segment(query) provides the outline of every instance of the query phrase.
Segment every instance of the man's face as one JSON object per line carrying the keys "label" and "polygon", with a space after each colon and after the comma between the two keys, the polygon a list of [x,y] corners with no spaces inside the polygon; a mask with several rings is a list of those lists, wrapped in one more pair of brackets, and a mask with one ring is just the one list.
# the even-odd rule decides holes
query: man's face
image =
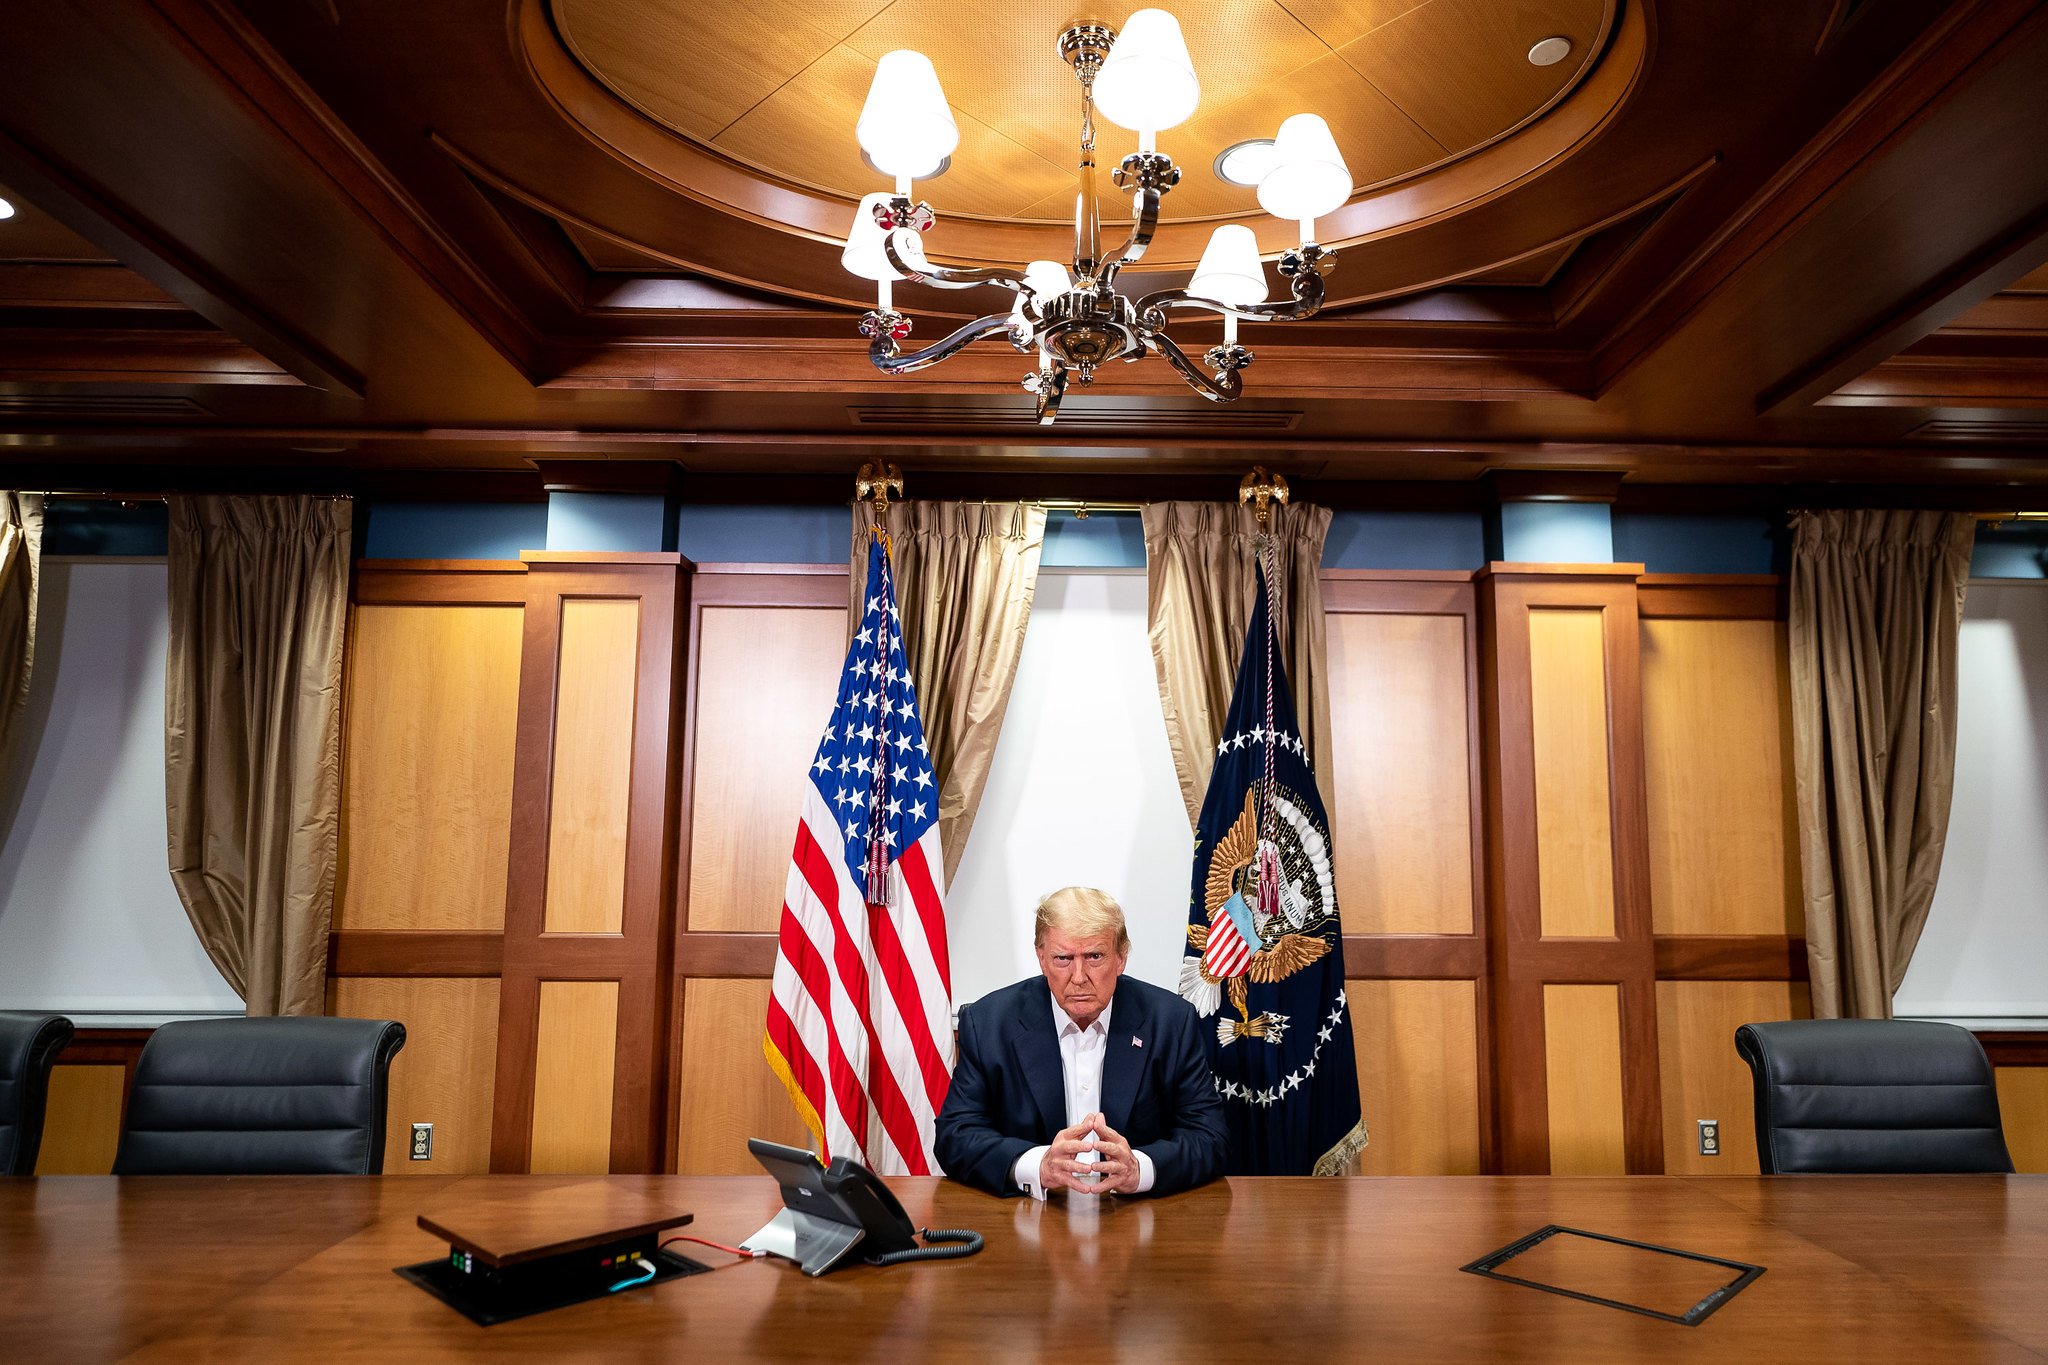
{"label": "man's face", "polygon": [[1089,937],[1077,937],[1056,927],[1048,929],[1036,952],[1055,1002],[1082,1028],[1089,1026],[1111,1002],[1117,977],[1123,972],[1128,954],[1117,952],[1115,933],[1107,932]]}

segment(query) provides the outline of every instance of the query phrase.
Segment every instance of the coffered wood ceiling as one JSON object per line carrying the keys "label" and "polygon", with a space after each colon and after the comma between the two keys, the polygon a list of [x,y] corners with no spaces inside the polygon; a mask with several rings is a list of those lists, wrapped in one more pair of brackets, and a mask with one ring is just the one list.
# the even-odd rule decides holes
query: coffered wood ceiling
{"label": "coffered wood ceiling", "polygon": [[[913,46],[932,58],[962,134],[952,168],[925,188],[950,214],[1071,221],[1079,117],[1079,85],[1056,51],[1056,37],[1075,17],[1068,0],[1026,0],[999,6],[963,5],[946,0],[863,0],[821,5],[782,0],[710,7],[688,0],[554,0],[552,14],[562,38],[590,72],[629,103],[664,125],[769,176],[853,198],[887,183],[862,161],[853,131],[880,56]],[[1313,0],[1213,0],[1185,13],[1183,25],[1204,95],[1196,117],[1160,140],[1188,172],[1168,200],[1176,216],[1257,214],[1254,191],[1220,181],[1211,171],[1217,154],[1237,141],[1272,136],[1284,118],[1307,109],[1325,116],[1361,188],[1382,184],[1459,156],[1523,124],[1567,90],[1590,64],[1612,8],[1601,0]],[[1104,121],[1099,127],[1100,160],[1108,168],[1136,148],[1135,135]],[[1539,68],[1525,59],[1531,45],[1554,35],[1571,40],[1570,57]]]}
{"label": "coffered wood ceiling", "polygon": [[[1253,212],[1208,173],[1209,150],[1308,106],[1331,115],[1362,188],[1322,231],[1340,249],[1325,315],[1295,326],[1246,326],[1248,398],[1218,409],[1191,395],[1158,361],[1111,368],[1046,430],[1030,424],[1020,356],[994,345],[912,376],[878,375],[855,331],[865,287],[839,270],[837,236],[870,176],[851,156],[851,126],[876,53],[908,42],[935,56],[969,140],[952,172],[921,187],[941,213],[928,247],[941,260],[1014,261],[1063,252],[1062,211],[1074,90],[1048,43],[1070,11],[881,0],[688,6],[663,0],[150,0],[45,0],[10,11],[0,55],[0,190],[24,210],[0,227],[0,472],[14,486],[159,485],[227,468],[255,481],[456,478],[433,487],[537,487],[580,460],[592,481],[682,477],[690,486],[815,474],[832,488],[865,458],[889,457],[937,487],[1167,488],[1174,479],[1227,480],[1253,459],[1371,502],[1371,480],[1467,485],[1490,470],[1606,470],[1633,485],[1754,484],[1957,485],[1956,498],[2028,504],[2048,469],[2048,156],[2048,8],[2034,0],[1798,0],[1734,9],[1716,0],[1228,0],[1180,11],[1206,91],[1201,114],[1163,141],[1189,171],[1136,291],[1183,279],[1215,215]],[[902,286],[919,344],[1008,301]],[[1552,31],[1574,37],[1572,61],[1539,71],[1521,54]],[[1271,258],[1289,227],[1253,218]],[[1215,328],[1175,324],[1195,350]]]}

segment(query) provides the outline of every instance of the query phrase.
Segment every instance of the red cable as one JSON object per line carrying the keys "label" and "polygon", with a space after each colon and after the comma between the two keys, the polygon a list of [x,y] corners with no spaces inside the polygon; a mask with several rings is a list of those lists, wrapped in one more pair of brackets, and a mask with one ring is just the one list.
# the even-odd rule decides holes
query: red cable
{"label": "red cable", "polygon": [[664,1248],[676,1242],[692,1242],[744,1258],[754,1258],[764,1256],[766,1252],[736,1247],[693,1236],[681,1235],[664,1240],[659,1243],[658,1249]]}

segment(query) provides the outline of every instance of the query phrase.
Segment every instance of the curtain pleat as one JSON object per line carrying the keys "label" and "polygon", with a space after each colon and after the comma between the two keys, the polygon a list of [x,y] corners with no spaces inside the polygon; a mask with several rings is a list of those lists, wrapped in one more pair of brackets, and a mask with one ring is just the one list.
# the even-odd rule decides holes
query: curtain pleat
{"label": "curtain pleat", "polygon": [[166,778],[168,847],[172,880],[204,947],[252,1015],[322,1013],[339,832],[340,704],[349,572],[351,509],[347,501],[304,497],[173,496],[169,500],[170,635],[166,671]]}
{"label": "curtain pleat", "polygon": [[[905,648],[939,790],[939,827],[948,884],[960,861],[989,774],[1028,624],[1044,540],[1045,511],[1024,504],[911,501],[889,505],[881,523],[888,535]],[[852,622],[860,620],[871,526],[876,524],[871,505],[854,505],[849,596]]]}
{"label": "curtain pleat", "polygon": [[1881,511],[1802,512],[1794,517],[1789,634],[1795,770],[1813,1015],[1887,1019],[1931,906],[1946,836],[1953,790],[1959,633],[1975,525],[1967,514]]}
{"label": "curtain pleat", "polygon": [[[1191,826],[1198,822],[1251,615],[1259,550],[1257,517],[1249,506],[1206,502],[1148,503],[1143,510],[1148,586],[1148,625],[1167,731]],[[1325,628],[1319,572],[1331,518],[1330,510],[1305,503],[1272,507],[1279,616],[1275,626],[1300,725],[1328,805],[1326,745],[1329,731]]]}
{"label": "curtain pleat", "polygon": [[37,612],[40,593],[44,511],[42,495],[0,491],[0,771],[9,766],[23,738],[23,721],[28,707],[37,633]]}

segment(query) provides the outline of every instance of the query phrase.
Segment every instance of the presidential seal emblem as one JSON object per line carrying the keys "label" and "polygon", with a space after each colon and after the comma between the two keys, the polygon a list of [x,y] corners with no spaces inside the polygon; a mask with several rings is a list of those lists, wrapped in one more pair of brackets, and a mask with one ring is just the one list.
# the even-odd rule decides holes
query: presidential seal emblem
{"label": "presidential seal emblem", "polygon": [[1219,1013],[1226,993],[1236,1017],[1225,1014],[1217,1023],[1218,1042],[1226,1047],[1246,1037],[1277,1045],[1284,1036],[1289,1017],[1266,1010],[1254,1017],[1248,1010],[1249,983],[1277,984],[1327,955],[1334,946],[1339,924],[1328,833],[1295,795],[1276,784],[1267,789],[1269,838],[1260,839],[1259,783],[1248,788],[1242,811],[1210,853],[1203,889],[1208,925],[1189,924],[1179,990],[1205,1020]]}

